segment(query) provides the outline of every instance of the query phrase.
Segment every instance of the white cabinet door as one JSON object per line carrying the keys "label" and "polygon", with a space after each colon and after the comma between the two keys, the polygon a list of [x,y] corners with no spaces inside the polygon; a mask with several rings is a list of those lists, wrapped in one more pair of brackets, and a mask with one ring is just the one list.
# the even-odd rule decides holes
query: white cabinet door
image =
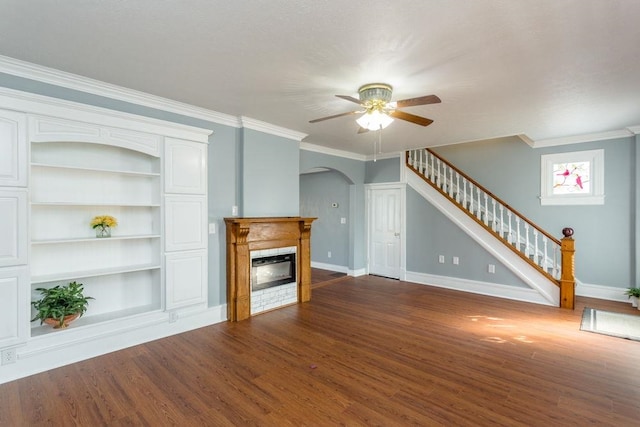
{"label": "white cabinet door", "polygon": [[28,284],[28,276],[26,267],[18,268],[0,268],[0,313],[0,348],[15,345],[26,341],[29,329],[29,321]]}
{"label": "white cabinet door", "polygon": [[23,190],[0,190],[0,267],[7,266],[21,265],[27,263],[27,193]]}
{"label": "white cabinet door", "polygon": [[176,308],[198,304],[207,302],[207,255],[206,251],[190,251],[186,252],[173,253],[166,255],[166,309],[171,310]]}
{"label": "white cabinet door", "polygon": [[27,152],[26,129],[26,115],[8,111],[0,110],[0,186],[19,186],[26,187],[27,183]]}
{"label": "white cabinet door", "polygon": [[207,223],[207,208],[205,196],[187,196],[171,195],[165,197],[165,249],[167,252],[196,249],[205,249],[207,246],[207,235],[206,231]]}
{"label": "white cabinet door", "polygon": [[190,141],[171,138],[165,138],[165,193],[192,194],[206,194],[206,183],[207,175],[206,171],[207,155],[207,145]]}

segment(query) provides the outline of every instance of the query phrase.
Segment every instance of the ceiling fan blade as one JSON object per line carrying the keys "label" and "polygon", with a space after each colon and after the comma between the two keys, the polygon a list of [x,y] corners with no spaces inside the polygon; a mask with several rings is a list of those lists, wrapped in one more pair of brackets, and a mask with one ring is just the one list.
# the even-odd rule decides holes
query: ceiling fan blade
{"label": "ceiling fan blade", "polygon": [[370,131],[366,128],[360,127],[359,128],[357,132],[357,134],[360,134],[365,133]]}
{"label": "ceiling fan blade", "polygon": [[334,115],[316,119],[308,121],[310,122],[308,123],[314,123],[331,119],[354,114],[361,113],[361,111],[349,111],[351,112],[347,112]]}
{"label": "ceiling fan blade", "polygon": [[441,101],[439,97],[435,95],[429,95],[425,96],[408,99],[397,101],[396,100],[397,108],[401,108],[413,106],[424,105],[431,104],[440,103]]}
{"label": "ceiling fan blade", "polygon": [[335,95],[336,97],[361,105],[361,101],[351,96],[343,95]]}
{"label": "ceiling fan blade", "polygon": [[407,121],[416,124],[423,126],[427,126],[434,122],[433,120],[423,117],[404,112],[404,111],[395,110],[389,113],[390,116],[398,119]]}

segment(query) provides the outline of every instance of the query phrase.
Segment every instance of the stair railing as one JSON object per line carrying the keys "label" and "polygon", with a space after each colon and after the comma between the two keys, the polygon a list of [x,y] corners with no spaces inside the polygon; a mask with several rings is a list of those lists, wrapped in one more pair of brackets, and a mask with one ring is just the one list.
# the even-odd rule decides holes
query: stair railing
{"label": "stair railing", "polygon": [[406,152],[406,166],[420,176],[429,184],[453,202],[468,215],[493,234],[526,261],[559,286],[562,275],[562,260],[561,241],[557,239],[535,224],[447,161],[428,149],[415,149]]}

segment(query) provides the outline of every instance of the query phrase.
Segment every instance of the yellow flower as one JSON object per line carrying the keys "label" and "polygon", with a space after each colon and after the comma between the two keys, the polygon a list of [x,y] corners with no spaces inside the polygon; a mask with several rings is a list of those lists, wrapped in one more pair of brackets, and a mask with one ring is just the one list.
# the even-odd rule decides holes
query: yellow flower
{"label": "yellow flower", "polygon": [[108,215],[103,215],[101,216],[97,216],[93,218],[90,224],[91,224],[92,228],[97,228],[95,227],[103,226],[101,227],[107,226],[112,228],[117,226],[118,225],[117,220],[116,218]]}

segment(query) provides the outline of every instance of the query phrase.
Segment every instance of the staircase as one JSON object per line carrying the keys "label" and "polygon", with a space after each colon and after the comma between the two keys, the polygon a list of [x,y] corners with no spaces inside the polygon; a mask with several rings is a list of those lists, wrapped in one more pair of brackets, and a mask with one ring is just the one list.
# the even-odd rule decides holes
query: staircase
{"label": "staircase", "polygon": [[[443,204],[439,209],[449,209],[453,206],[468,217],[466,221],[461,218],[459,226],[470,219],[486,233],[492,236],[492,248],[498,241],[530,267],[524,268],[516,261],[509,261],[504,264],[513,264],[512,271],[542,295],[548,303],[568,308],[574,308],[573,245],[573,240],[569,237],[560,241],[538,226],[429,149],[417,149],[406,152],[406,166],[415,174],[409,174],[425,182],[450,202],[448,207]],[[493,249],[494,255],[506,261],[508,257],[503,251]],[[527,271],[532,269],[536,272]]]}

